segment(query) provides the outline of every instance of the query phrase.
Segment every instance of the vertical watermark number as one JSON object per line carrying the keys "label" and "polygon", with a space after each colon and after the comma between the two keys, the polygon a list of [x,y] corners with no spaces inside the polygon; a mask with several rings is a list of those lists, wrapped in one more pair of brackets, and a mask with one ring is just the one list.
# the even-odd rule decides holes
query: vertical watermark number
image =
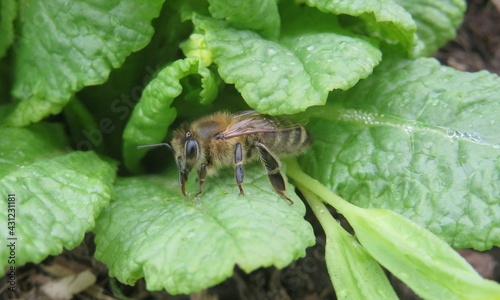
{"label": "vertical watermark number", "polygon": [[7,222],[8,234],[6,244],[9,250],[9,254],[7,263],[10,267],[7,272],[6,276],[9,284],[8,290],[15,292],[16,288],[16,269],[15,265],[16,261],[16,246],[17,241],[16,232],[16,197],[13,193],[7,195],[8,204],[7,209]]}

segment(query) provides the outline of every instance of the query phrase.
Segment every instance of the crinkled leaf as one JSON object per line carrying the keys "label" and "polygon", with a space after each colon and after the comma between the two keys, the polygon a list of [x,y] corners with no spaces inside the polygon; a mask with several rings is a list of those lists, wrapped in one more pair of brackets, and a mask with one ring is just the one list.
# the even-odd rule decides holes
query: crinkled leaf
{"label": "crinkled leaf", "polygon": [[198,58],[193,57],[175,61],[172,65],[166,67],[158,73],[157,77],[149,83],[143,92],[141,99],[135,107],[131,117],[126,126],[123,136],[124,141],[123,150],[124,158],[126,166],[132,171],[138,171],[140,159],[144,156],[145,150],[138,150],[137,146],[162,142],[167,132],[169,125],[175,120],[176,114],[176,109],[170,106],[175,98],[181,94],[183,88],[180,82],[181,79],[190,75],[202,75],[200,92],[199,90],[200,103],[207,104],[214,100],[217,94],[217,87],[214,75],[210,70],[202,65]]}
{"label": "crinkled leaf", "polygon": [[365,78],[371,74],[373,69],[381,60],[381,54],[374,41],[341,29],[335,17],[306,7],[300,8],[293,5],[283,10],[283,21],[285,25],[279,42],[284,45],[294,53],[300,60],[306,73],[310,76],[312,85],[316,90],[328,92],[337,89],[347,90],[353,86],[361,79]]}
{"label": "crinkled leaf", "polygon": [[157,0],[147,2],[135,0],[113,1],[64,0],[50,1],[35,0],[28,2],[20,2],[20,20],[23,34],[16,51],[16,77],[13,94],[21,100],[17,109],[11,117],[11,123],[18,126],[36,122],[49,115],[59,113],[69,100],[73,93],[85,86],[103,83],[108,77],[110,70],[121,66],[127,56],[145,46],[149,41],[153,33],[151,20],[158,15],[163,1]]}
{"label": "crinkled leaf", "polygon": [[497,129],[500,104],[498,90],[500,78],[487,72],[465,73],[441,66],[434,59],[420,59],[413,61],[387,59],[370,77],[346,92],[333,94],[330,104],[317,113],[311,120],[308,127],[315,141],[313,149],[304,155],[301,164],[311,175],[343,197],[362,207],[381,207],[395,210],[442,237],[454,247],[459,248],[471,247],[482,250],[500,244],[500,133]]}
{"label": "crinkled leaf", "polygon": [[409,51],[414,47],[415,41],[415,34],[417,27],[411,15],[400,5],[396,1],[374,0],[354,0],[350,1],[334,0],[306,0],[305,3],[310,6],[315,7],[321,11],[332,13],[338,15],[348,15],[358,17],[364,22],[363,29],[373,36],[378,38],[391,44],[399,44]]}
{"label": "crinkled leaf", "polygon": [[305,248],[312,245],[315,239],[310,224],[304,220],[305,206],[294,193],[290,184],[287,193],[296,203],[292,206],[274,192],[262,166],[255,165],[246,169],[244,186],[245,196],[239,196],[232,170],[224,170],[219,178],[206,180],[204,193],[197,199],[192,196],[198,190],[194,178],[188,182],[187,189],[191,196],[184,199],[177,184],[177,174],[175,169],[165,177],[140,177],[117,180],[115,187],[116,199],[100,216],[95,227],[96,257],[108,266],[111,274],[129,285],[144,276],[149,290],[166,289],[170,294],[188,293],[212,286],[231,276],[235,265],[247,272],[267,266],[285,267],[293,260],[305,255]]}
{"label": "crinkled leaf", "polygon": [[6,54],[7,50],[14,41],[14,24],[13,24],[17,14],[17,2],[14,0],[2,0],[0,3],[0,58]]}
{"label": "crinkled leaf", "polygon": [[[64,147],[69,143],[64,133],[62,126],[57,124],[32,125],[29,129],[19,129],[2,126],[2,136],[5,138],[0,139],[0,178],[3,178],[15,170],[20,169],[41,159],[50,158],[64,154]],[[4,109],[6,106],[2,106]]]}
{"label": "crinkled leaf", "polygon": [[398,299],[386,275],[378,262],[371,257],[368,253],[358,242],[354,237],[344,230],[340,224],[334,219],[320,199],[310,191],[303,187],[298,185],[306,198],[324,230],[326,235],[325,258],[328,271],[338,299]]}
{"label": "crinkled leaf", "polygon": [[209,10],[212,16],[217,19],[224,19],[230,23],[234,28],[249,29],[254,30],[265,38],[272,39],[278,39],[280,28],[280,18],[276,1],[274,0],[263,0],[255,1],[241,0],[237,1],[225,0],[209,0],[210,5]]}
{"label": "crinkled leaf", "polygon": [[[46,124],[38,124],[27,128],[13,128],[3,127],[0,143],[0,179],[1,205],[7,209],[7,194],[15,194],[15,227],[12,231],[7,228],[7,213],[0,214],[0,220],[5,226],[0,227],[0,236],[5,241],[10,237],[15,237],[17,246],[16,250],[15,265],[21,265],[27,262],[39,262],[49,255],[58,255],[65,248],[71,249],[81,242],[85,232],[93,228],[95,219],[103,208],[110,201],[115,170],[113,165],[102,160],[94,152],[64,152],[65,136],[61,126]],[[3,246],[0,251],[2,270],[8,262],[9,248]]]}
{"label": "crinkled leaf", "polygon": [[[83,104],[77,98],[73,97],[65,107],[63,111],[72,139],[78,150],[90,150],[94,149],[100,153],[105,153],[105,145],[103,141],[103,132],[108,134],[113,125],[109,117],[108,119],[102,118],[98,125],[93,116]],[[91,139],[93,143],[88,140]]]}
{"label": "crinkled leaf", "polygon": [[[304,111],[308,106],[324,104],[328,93],[333,89],[347,89],[355,84],[359,79],[368,76],[381,57],[380,51],[372,43],[351,34],[336,29],[336,20],[334,16],[319,17],[320,13],[308,8],[290,10],[287,24],[298,23],[285,33],[280,42],[266,40],[251,30],[239,30],[229,26],[227,22],[216,20],[198,15],[193,16],[194,24],[204,35],[207,47],[218,67],[218,72],[226,83],[234,83],[248,105],[262,113],[275,114],[290,114]],[[304,23],[313,26],[317,16],[330,23],[331,28],[314,26],[321,31],[304,32],[301,28]],[[345,70],[351,70],[347,77]],[[354,60],[352,53],[357,53]],[[300,33],[304,35],[301,41]]]}
{"label": "crinkled leaf", "polygon": [[417,26],[416,39],[416,43],[412,52],[413,56],[421,56],[432,55],[447,42],[455,38],[457,30],[462,21],[466,8],[466,4],[464,0],[441,1],[430,0],[422,1],[413,1],[395,0],[411,14]]}

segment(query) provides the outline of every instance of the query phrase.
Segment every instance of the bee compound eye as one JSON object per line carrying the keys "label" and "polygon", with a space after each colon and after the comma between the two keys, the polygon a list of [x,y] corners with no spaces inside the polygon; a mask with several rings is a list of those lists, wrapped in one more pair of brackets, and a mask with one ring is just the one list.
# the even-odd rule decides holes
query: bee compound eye
{"label": "bee compound eye", "polygon": [[191,160],[196,160],[198,155],[198,143],[197,141],[193,139],[188,139],[190,140],[186,141],[185,148],[186,160],[190,161]]}

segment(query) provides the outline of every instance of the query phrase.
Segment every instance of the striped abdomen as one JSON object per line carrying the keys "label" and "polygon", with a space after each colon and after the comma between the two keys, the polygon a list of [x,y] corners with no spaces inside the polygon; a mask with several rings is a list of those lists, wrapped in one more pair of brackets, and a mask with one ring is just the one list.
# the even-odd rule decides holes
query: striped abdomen
{"label": "striped abdomen", "polygon": [[261,133],[260,132],[259,137],[260,142],[266,146],[271,152],[278,156],[282,156],[295,155],[299,154],[305,151],[312,144],[312,140],[309,134],[304,127],[300,126],[290,128],[280,129],[276,130],[278,131]]}

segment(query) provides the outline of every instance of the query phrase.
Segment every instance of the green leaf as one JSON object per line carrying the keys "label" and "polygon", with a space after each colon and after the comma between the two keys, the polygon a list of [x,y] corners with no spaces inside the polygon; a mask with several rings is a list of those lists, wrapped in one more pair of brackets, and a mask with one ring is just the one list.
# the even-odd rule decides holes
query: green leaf
{"label": "green leaf", "polygon": [[209,10],[213,18],[218,19],[224,19],[235,28],[244,29],[251,29],[258,33],[265,38],[272,39],[278,39],[280,28],[280,16],[278,10],[277,4],[275,0],[264,0],[254,1],[242,0],[238,1],[222,0],[209,0],[210,5]]}
{"label": "green leaf", "polygon": [[[100,124],[98,125],[91,113],[87,109],[77,98],[73,97],[65,107],[63,111],[72,139],[78,150],[90,150],[94,149],[100,153],[106,153],[105,149],[106,149],[105,145],[103,141],[102,132],[108,133],[111,126],[114,126],[110,119],[101,119]],[[93,143],[87,140],[89,136],[96,136],[92,139]],[[99,135],[95,134],[99,131]]]}
{"label": "green leaf", "polygon": [[324,230],[326,235],[325,258],[328,271],[338,299],[398,299],[383,269],[358,242],[355,238],[344,230],[331,215],[325,206],[318,197],[304,187],[299,185],[298,186],[303,193]]}
{"label": "green leaf", "polygon": [[[313,193],[339,211],[348,221],[354,230],[358,240],[368,252],[374,258],[396,276],[413,289],[417,294],[425,299],[497,299],[500,294],[500,284],[483,278],[452,248],[445,242],[426,229],[392,211],[385,209],[365,209],[356,207],[333,193],[315,179],[302,172],[295,159],[287,162],[289,176],[298,182],[301,189],[306,191],[306,195]],[[314,206],[322,205],[312,197],[306,200]],[[320,220],[326,218],[321,216],[321,211],[315,213]],[[323,221],[321,225],[327,228],[332,226]]]}
{"label": "green leaf", "polygon": [[158,73],[157,77],[150,82],[144,90],[141,99],[135,107],[131,117],[126,126],[123,136],[124,142],[123,149],[125,164],[129,170],[136,172],[139,170],[139,164],[140,160],[145,154],[145,150],[138,150],[137,146],[142,145],[158,143],[163,140],[171,123],[175,120],[176,114],[176,109],[170,106],[175,98],[181,94],[183,88],[180,82],[181,79],[190,75],[201,75],[201,91],[199,91],[200,103],[207,104],[214,100],[217,94],[217,87],[214,74],[207,68],[202,65],[198,58],[194,57],[176,61],[171,65],[166,67]]}
{"label": "green leaf", "polygon": [[359,241],[373,257],[393,274],[403,281],[420,296],[425,299],[498,299],[500,292],[500,284],[483,278],[475,271],[473,267],[445,242],[427,230],[390,210],[382,209],[361,209],[353,206],[348,211],[344,209],[344,214],[353,228]]}
{"label": "green leaf", "polygon": [[[292,7],[285,14],[287,19],[283,21],[290,29],[285,31],[279,42],[267,40],[250,30],[240,30],[230,27],[228,23],[194,14],[193,21],[198,30],[203,32],[207,47],[218,67],[219,74],[226,83],[234,83],[236,88],[242,95],[249,106],[260,112],[273,115],[280,114],[291,114],[303,111],[309,106],[324,104],[329,91],[336,89],[347,89],[354,85],[359,79],[367,77],[381,58],[381,52],[369,41],[339,29],[335,16],[324,16],[313,9]],[[315,26],[317,18],[327,23],[327,25]]]}
{"label": "green leaf", "polygon": [[20,40],[16,57],[16,79],[13,92],[15,96],[21,100],[17,109],[11,117],[10,123],[20,126],[36,122],[49,115],[59,113],[74,93],[85,86],[99,84],[106,81],[111,69],[121,66],[128,55],[144,47],[149,42],[154,30],[149,22],[158,15],[163,1],[157,0],[147,2],[135,0],[97,2],[85,0],[63,0],[49,1],[35,0],[28,2],[20,2],[20,21],[22,29],[22,36]]}
{"label": "green leaf", "polygon": [[[21,129],[11,128],[2,126],[2,135],[4,138],[0,139],[0,147],[2,155],[0,161],[0,177],[3,178],[13,171],[23,168],[41,159],[51,158],[65,153],[64,148],[68,143],[63,127],[58,124],[36,124],[27,129],[25,128]],[[6,106],[2,106],[4,109]]]}
{"label": "green leaf", "polygon": [[[171,294],[188,293],[212,286],[231,276],[236,264],[247,273],[260,267],[273,266],[283,268],[293,260],[305,255],[305,248],[314,244],[315,238],[310,224],[304,220],[305,206],[294,193],[290,185],[287,193],[296,203],[292,206],[274,192],[262,166],[254,166],[246,169],[244,186],[245,196],[239,196],[232,170],[225,170],[218,179],[206,180],[204,193],[197,199],[193,197],[184,198],[177,183],[177,170],[173,170],[165,177],[137,177],[117,180],[115,187],[116,199],[100,216],[95,227],[96,257],[108,266],[111,275],[128,284],[133,284],[140,278],[144,276],[149,290],[159,290],[164,288]],[[187,186],[188,193],[194,194],[197,189],[196,181],[190,180]]]}
{"label": "green leaf", "polygon": [[443,238],[455,248],[473,247],[482,251],[500,243],[500,210],[498,204],[500,197],[500,133],[497,129],[497,113],[500,109],[498,90],[500,78],[487,72],[465,73],[441,66],[433,59],[419,59],[415,61],[387,59],[370,77],[346,92],[333,94],[330,105],[311,113],[311,120],[308,127],[315,141],[312,150],[304,155],[301,164],[307,172],[341,196],[362,207],[388,208],[397,211]]}
{"label": "green leaf", "polygon": [[[62,126],[47,124],[38,124],[27,128],[13,128],[3,127],[0,148],[2,155],[0,162],[0,192],[3,196],[0,201],[6,213],[0,214],[0,222],[6,225],[0,228],[0,236],[5,241],[10,237],[15,237],[16,246],[15,265],[21,265],[28,262],[38,263],[48,256],[60,254],[64,248],[70,249],[76,246],[82,241],[85,232],[93,228],[95,219],[110,200],[115,172],[115,166],[104,161],[92,152],[65,152],[64,146],[65,142],[64,132]],[[16,199],[14,206],[15,222],[12,227],[7,229],[7,194],[14,194]],[[1,268],[7,266],[10,249],[3,246],[0,250]]]}
{"label": "green leaf", "polygon": [[17,2],[14,0],[2,0],[0,3],[0,58],[4,56],[7,52],[7,49],[11,46],[14,41],[14,21],[16,17],[17,13]]}
{"label": "green leaf", "polygon": [[338,15],[345,15],[354,16],[360,18],[364,23],[362,30],[367,32],[371,35],[391,44],[399,44],[405,49],[409,51],[414,47],[415,41],[415,34],[417,27],[411,15],[400,5],[396,1],[372,0],[354,0],[350,1],[334,0],[306,0],[305,3],[310,6],[315,7],[321,11],[332,13]]}
{"label": "green leaf", "polygon": [[427,0],[425,1],[411,1],[395,0],[411,14],[417,25],[416,39],[416,43],[412,52],[414,57],[432,55],[449,41],[455,38],[457,30],[461,23],[466,9],[466,2],[462,0],[442,1]]}

